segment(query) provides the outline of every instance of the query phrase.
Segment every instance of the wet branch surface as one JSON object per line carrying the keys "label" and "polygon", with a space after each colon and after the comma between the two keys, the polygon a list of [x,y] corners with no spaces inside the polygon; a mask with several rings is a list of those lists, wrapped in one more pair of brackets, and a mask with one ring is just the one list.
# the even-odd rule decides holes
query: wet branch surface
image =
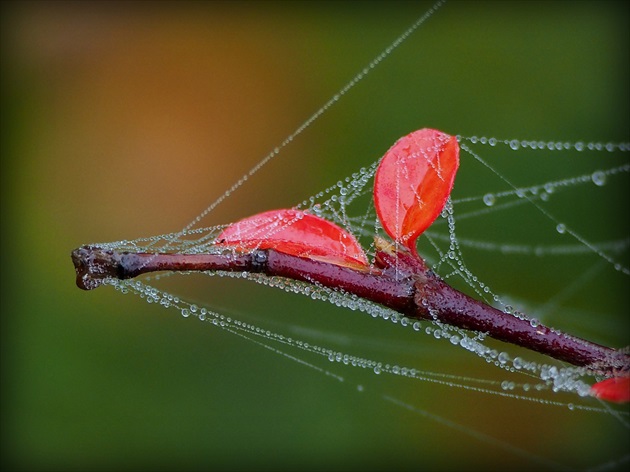
{"label": "wet branch surface", "polygon": [[227,271],[260,273],[312,283],[346,292],[385,306],[413,319],[434,320],[463,329],[486,333],[490,337],[544,354],[561,361],[586,368],[593,373],[607,376],[626,375],[630,370],[630,356],[614,349],[574,337],[501,311],[475,299],[453,288],[425,266],[423,262],[407,253],[377,252],[375,266],[368,269],[343,266],[324,261],[287,254],[271,249],[240,253],[229,251],[218,254],[162,254],[119,252],[92,246],[84,246],[72,252],[79,287],[85,290],[97,288],[107,279],[129,279],[146,273],[158,271]]}

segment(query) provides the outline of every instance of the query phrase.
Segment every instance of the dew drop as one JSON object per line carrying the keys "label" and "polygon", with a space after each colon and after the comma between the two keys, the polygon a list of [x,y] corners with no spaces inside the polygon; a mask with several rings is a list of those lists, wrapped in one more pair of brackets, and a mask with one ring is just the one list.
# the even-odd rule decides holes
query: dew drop
{"label": "dew drop", "polygon": [[591,176],[591,178],[594,184],[598,186],[602,186],[605,185],[606,181],[606,175],[604,172],[600,171],[595,171]]}
{"label": "dew drop", "polygon": [[521,369],[523,365],[523,361],[522,358],[518,357],[515,357],[513,361],[513,365],[515,369]]}
{"label": "dew drop", "polygon": [[188,317],[190,316],[190,312],[189,310],[184,308],[184,309],[181,310],[181,313],[183,317]]}
{"label": "dew drop", "polygon": [[518,150],[520,146],[520,142],[517,140],[511,140],[510,143],[510,148],[513,150]]}
{"label": "dew drop", "polygon": [[566,226],[562,223],[558,223],[556,227],[556,231],[561,234],[564,234],[566,231]]}
{"label": "dew drop", "polygon": [[496,199],[495,195],[491,193],[488,193],[483,196],[483,201],[486,206],[492,206],[495,204],[496,200]]}

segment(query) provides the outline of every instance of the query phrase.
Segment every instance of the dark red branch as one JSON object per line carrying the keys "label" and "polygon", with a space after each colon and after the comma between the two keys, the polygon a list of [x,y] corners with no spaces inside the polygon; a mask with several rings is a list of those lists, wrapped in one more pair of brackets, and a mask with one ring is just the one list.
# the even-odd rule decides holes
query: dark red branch
{"label": "dark red branch", "polygon": [[227,251],[220,254],[159,254],[118,252],[96,247],[83,246],[72,252],[79,287],[88,290],[98,287],[107,278],[128,279],[146,273],[157,271],[240,271],[255,272],[318,284],[333,289],[339,289],[385,306],[412,318],[434,320],[457,327],[486,333],[490,337],[527,348],[575,365],[587,367],[591,372],[610,376],[630,371],[630,356],[610,348],[564,334],[546,327],[498,310],[474,299],[452,288],[426,267],[422,261],[406,253],[397,253],[384,249],[377,253],[377,267],[366,269],[353,268],[313,259],[286,254],[273,250],[257,250],[243,254]]}
{"label": "dark red branch", "polygon": [[536,322],[520,318],[487,305],[464,294],[453,288],[432,273],[428,273],[423,280],[416,283],[415,305],[418,311],[418,316],[438,320],[446,324],[485,333],[490,337],[524,347],[550,356],[559,360],[568,362],[574,365],[588,367],[591,371],[606,375],[618,374],[630,370],[630,357],[616,350],[553,330]]}

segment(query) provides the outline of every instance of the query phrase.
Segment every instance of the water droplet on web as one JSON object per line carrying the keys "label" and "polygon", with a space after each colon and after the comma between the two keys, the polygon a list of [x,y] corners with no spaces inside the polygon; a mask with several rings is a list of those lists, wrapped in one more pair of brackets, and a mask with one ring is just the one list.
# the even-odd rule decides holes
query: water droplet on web
{"label": "water droplet on web", "polygon": [[594,184],[598,186],[602,186],[605,185],[606,181],[606,174],[601,171],[597,171],[592,174],[591,178]]}
{"label": "water droplet on web", "polygon": [[518,150],[520,146],[520,142],[517,140],[511,140],[510,143],[510,148],[513,150]]}
{"label": "water droplet on web", "polygon": [[503,364],[507,363],[510,359],[509,354],[508,354],[505,352],[501,352],[498,356],[498,361],[502,364]]}
{"label": "water droplet on web", "polygon": [[530,325],[533,327],[537,327],[539,325],[539,321],[535,318],[531,318],[533,319],[530,319]]}
{"label": "water droplet on web", "polygon": [[490,193],[483,195],[483,200],[484,204],[488,206],[492,206],[495,204],[496,200],[496,198],[494,194]]}
{"label": "water droplet on web", "polygon": [[564,234],[566,231],[566,226],[562,223],[558,223],[556,227],[556,231],[561,234]]}

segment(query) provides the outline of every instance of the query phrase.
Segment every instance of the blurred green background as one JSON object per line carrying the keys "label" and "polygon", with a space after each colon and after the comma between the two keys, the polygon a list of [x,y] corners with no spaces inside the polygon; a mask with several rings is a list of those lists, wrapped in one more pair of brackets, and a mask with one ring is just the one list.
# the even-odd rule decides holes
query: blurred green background
{"label": "blurred green background", "polygon": [[[368,470],[375,469],[514,470],[568,467],[583,468],[612,461],[612,468],[623,468],[629,432],[611,418],[364,372],[297,352],[290,353],[345,377],[342,383],[243,339],[106,288],[88,293],[76,289],[69,251],[84,243],[136,238],[180,230],[295,129],[431,6],[431,2],[271,3],[170,2],[2,2],[2,462],[17,470],[203,469],[208,470]],[[452,2],[447,3],[373,72],[205,220],[208,225],[229,222],[265,209],[291,206],[377,159],[399,136],[427,125],[454,134],[542,140],[628,141],[628,9],[623,2]],[[167,281],[169,290],[224,313],[297,338],[359,355],[444,373],[502,379],[509,375],[449,346],[368,316],[242,281],[193,277]],[[467,259],[472,270],[496,290],[534,308],[550,300],[580,275],[595,273],[586,288],[580,285],[548,320],[552,325],[612,346],[629,345],[627,279],[594,256],[537,259],[482,252]],[[627,173],[600,188],[570,193],[551,208],[588,239],[596,241],[628,238]],[[516,184],[528,185],[577,175],[627,162],[627,157],[597,154],[564,157],[523,152],[517,157],[502,158],[508,151],[487,149],[483,155]],[[461,222],[461,234],[492,241],[529,242],[527,230],[545,241],[559,243],[547,220],[531,224],[527,212],[502,212],[496,221]],[[454,198],[504,190],[506,185],[465,156]],[[393,404],[381,395],[388,395],[526,451],[525,457]],[[574,401],[558,394],[550,400]],[[534,454],[551,460],[539,464]],[[627,268],[627,251],[619,257]]]}

